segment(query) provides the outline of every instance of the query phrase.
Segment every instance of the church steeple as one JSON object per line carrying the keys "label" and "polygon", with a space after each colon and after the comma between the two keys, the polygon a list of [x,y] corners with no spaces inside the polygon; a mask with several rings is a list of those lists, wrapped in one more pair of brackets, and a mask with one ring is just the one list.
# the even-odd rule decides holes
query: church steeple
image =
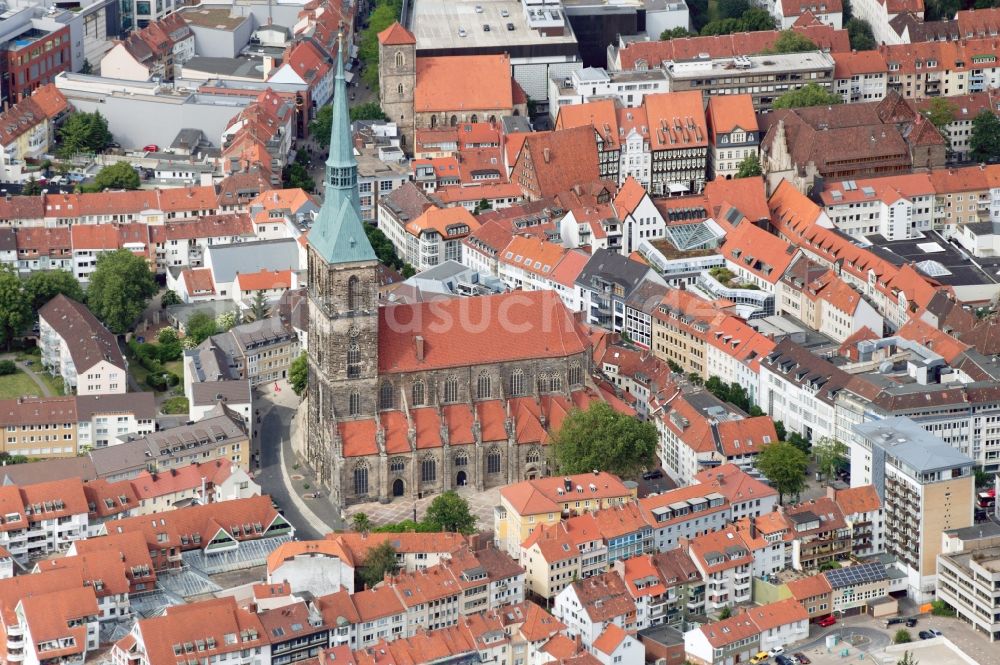
{"label": "church steeple", "polygon": [[341,35],[338,39],[338,50],[332,114],[330,148],[325,170],[324,202],[308,237],[310,243],[328,263],[349,263],[376,260],[376,256],[365,233],[360,211],[360,204],[357,183],[357,163],[354,156],[343,64],[344,43]]}

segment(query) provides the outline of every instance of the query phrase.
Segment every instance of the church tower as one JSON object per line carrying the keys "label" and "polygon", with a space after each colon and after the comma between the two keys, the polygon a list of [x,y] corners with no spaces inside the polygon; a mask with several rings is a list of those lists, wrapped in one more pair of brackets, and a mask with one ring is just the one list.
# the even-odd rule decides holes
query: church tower
{"label": "church tower", "polygon": [[339,484],[336,475],[342,453],[336,444],[335,428],[338,421],[374,414],[378,365],[378,317],[377,258],[365,232],[360,209],[357,181],[357,164],[353,152],[341,42],[338,49],[329,155],[325,166],[324,202],[308,235],[307,261],[308,271],[309,336],[308,343],[309,383],[307,456],[320,477],[336,491]]}
{"label": "church tower", "polygon": [[390,26],[378,34],[379,48],[379,98],[382,109],[391,121],[396,123],[403,140],[403,148],[412,155],[415,123],[414,116],[414,109],[416,70],[416,40],[413,34],[396,21]]}

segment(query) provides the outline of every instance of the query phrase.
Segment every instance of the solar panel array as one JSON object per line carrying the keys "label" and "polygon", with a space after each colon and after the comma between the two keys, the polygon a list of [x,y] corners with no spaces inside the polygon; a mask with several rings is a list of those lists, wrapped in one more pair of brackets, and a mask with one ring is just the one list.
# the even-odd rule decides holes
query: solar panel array
{"label": "solar panel array", "polygon": [[827,571],[823,574],[834,589],[881,581],[887,579],[884,565],[877,563],[867,563]]}

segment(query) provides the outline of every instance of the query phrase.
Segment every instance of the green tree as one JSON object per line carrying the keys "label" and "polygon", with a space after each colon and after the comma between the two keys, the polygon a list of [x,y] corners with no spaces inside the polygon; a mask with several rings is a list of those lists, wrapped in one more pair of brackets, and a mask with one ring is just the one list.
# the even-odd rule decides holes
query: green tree
{"label": "green tree", "polygon": [[366,535],[371,532],[373,525],[366,513],[362,512],[357,512],[352,518],[352,524],[354,531]]}
{"label": "green tree", "polygon": [[676,38],[690,37],[696,34],[691,32],[685,28],[681,27],[675,27],[677,28],[668,29],[661,32],[660,37],[660,41],[667,41]]}
{"label": "green tree", "polygon": [[202,342],[218,332],[218,327],[215,318],[209,313],[205,311],[195,311],[189,318],[185,326],[186,335],[193,340],[196,345]]}
{"label": "green tree", "polygon": [[934,616],[947,617],[954,617],[956,614],[955,610],[946,602],[942,600],[934,600],[931,604],[932,608],[930,613]]}
{"label": "green tree", "polygon": [[912,637],[909,631],[905,629],[898,629],[894,635],[893,640],[893,644],[903,644],[912,642]]}
{"label": "green tree", "polygon": [[0,269],[0,339],[9,350],[13,340],[19,336],[31,320],[33,313],[29,297],[25,291],[20,279],[9,266],[3,265]]}
{"label": "green tree", "polygon": [[96,267],[91,277],[87,291],[87,302],[92,312],[113,332],[118,334],[124,333],[140,316],[157,290],[156,282],[145,259],[125,249],[102,254],[98,257]]}
{"label": "green tree", "polygon": [[216,318],[216,324],[219,329],[226,332],[236,326],[239,322],[239,314],[234,310],[230,310],[219,314]]}
{"label": "green tree", "polygon": [[718,616],[718,620],[724,620],[729,618],[733,616],[733,611],[731,606],[726,605],[719,611]]}
{"label": "green tree", "polygon": [[772,15],[766,10],[757,7],[753,7],[745,12],[739,19],[742,30],[748,32],[772,30],[776,28],[776,24]]}
{"label": "green tree", "polygon": [[905,651],[903,657],[897,660],[897,665],[918,665],[919,661],[914,657],[910,651]]}
{"label": "green tree", "polygon": [[96,111],[92,113],[76,112],[71,114],[64,122],[59,131],[60,144],[59,153],[66,158],[81,152],[97,153],[103,151],[113,140],[107,121],[100,113]]}
{"label": "green tree", "polygon": [[816,460],[818,471],[827,478],[831,478],[841,466],[847,463],[849,450],[846,445],[838,440],[830,437],[822,437],[812,445],[813,454]]}
{"label": "green tree", "polygon": [[819,50],[819,47],[812,40],[798,32],[791,29],[783,30],[770,48],[766,49],[765,53],[772,54],[782,54],[806,52]]}
{"label": "green tree", "polygon": [[810,83],[784,93],[773,102],[772,107],[776,109],[785,109],[839,104],[843,101],[840,96],[827,90],[816,83]]}
{"label": "green tree", "polygon": [[308,364],[306,352],[302,352],[290,365],[289,374],[289,381],[292,388],[296,395],[301,396],[305,391],[308,385]]}
{"label": "green tree", "polygon": [[361,120],[370,120],[381,121],[388,120],[388,118],[377,102],[369,102],[349,108],[350,122]]}
{"label": "green tree", "polygon": [[558,431],[553,434],[551,439],[557,464],[561,473],[567,474],[584,473],[595,469],[604,470],[626,478],[636,478],[644,469],[653,466],[658,437],[654,425],[620,413],[604,402],[595,402],[585,411],[575,410],[566,417]]}
{"label": "green tree", "polygon": [[332,105],[327,105],[320,108],[309,125],[309,131],[314,141],[321,147],[328,148],[331,136],[332,118]]}
{"label": "green tree", "polygon": [[731,18],[735,19],[742,17],[751,7],[749,0],[718,0],[716,7],[717,9],[718,18],[722,19]]}
{"label": "green tree", "polygon": [[312,192],[315,188],[315,182],[309,173],[307,167],[296,161],[285,167],[282,173],[282,183],[284,188],[300,188],[307,192]]}
{"label": "green tree", "polygon": [[182,304],[183,302],[177,293],[172,290],[166,290],[161,298],[161,307],[165,308],[170,306]]}
{"label": "green tree", "polygon": [[452,489],[435,497],[426,511],[423,522],[430,530],[462,533],[468,535],[474,533],[477,519],[470,511],[467,502]]}
{"label": "green tree", "polygon": [[995,474],[988,473],[980,467],[974,467],[975,487],[979,489],[986,487],[993,487]]}
{"label": "green tree", "polygon": [[245,321],[259,321],[264,319],[268,316],[270,309],[266,296],[263,290],[256,291],[248,309],[244,314]]}
{"label": "green tree", "polygon": [[785,495],[798,495],[804,487],[809,458],[800,450],[787,442],[776,442],[767,445],[762,448],[755,461],[756,468],[766,476],[773,486],[779,493],[779,501],[783,502]]}
{"label": "green tree", "polygon": [[378,81],[379,47],[377,34],[399,19],[401,10],[402,0],[377,0],[374,9],[369,17],[368,26],[363,32],[360,40],[358,57],[363,64],[362,80],[372,89],[377,89]]}
{"label": "green tree", "polygon": [[36,196],[41,194],[42,187],[33,174],[31,175],[28,181],[22,186],[21,194],[27,196]]}
{"label": "green tree", "polygon": [[24,281],[24,289],[29,299],[32,310],[37,311],[50,300],[57,295],[62,294],[81,303],[84,299],[84,292],[79,282],[72,273],[62,270],[45,270],[32,272]]}
{"label": "green tree", "polygon": [[365,224],[365,229],[366,235],[379,261],[383,264],[396,270],[404,271],[404,262],[399,258],[391,241],[382,231],[372,224]]}
{"label": "green tree", "polygon": [[387,540],[369,550],[363,561],[360,575],[362,580],[369,588],[373,587],[384,580],[385,575],[395,573],[398,568],[396,549]]}
{"label": "green tree", "polygon": [[926,110],[921,112],[936,128],[941,129],[947,125],[954,121],[958,106],[944,97],[936,97],[931,99]]}
{"label": "green tree", "polygon": [[973,119],[972,130],[969,142],[973,159],[981,161],[992,161],[1000,158],[1000,120],[995,113],[985,108]]}
{"label": "green tree", "polygon": [[773,420],[777,436],[779,441],[785,441],[787,432],[785,426],[781,420]]}
{"label": "green tree", "polygon": [[141,178],[135,169],[127,162],[122,161],[103,167],[96,175],[94,181],[95,188],[99,191],[107,189],[119,190],[117,189],[133,190],[138,189],[141,184]]}
{"label": "green tree", "polygon": [[877,47],[877,43],[874,37],[871,26],[867,21],[857,18],[851,18],[845,22],[845,29],[847,29],[851,48],[858,51],[873,50]]}
{"label": "green tree", "polygon": [[808,456],[811,452],[811,442],[798,432],[792,432],[788,434],[787,439],[783,439],[779,436],[779,440],[784,440],[798,449]]}
{"label": "green tree", "polygon": [[829,570],[834,570],[843,568],[841,564],[835,561],[827,561],[820,565],[818,569],[821,573]]}
{"label": "green tree", "polygon": [[738,179],[753,177],[758,177],[762,175],[762,167],[757,153],[751,153],[740,162],[737,173],[734,177]]}
{"label": "green tree", "polygon": [[183,352],[183,348],[177,332],[173,327],[165,327],[160,330],[157,335],[158,349],[157,357],[161,363],[179,360]]}
{"label": "green tree", "polygon": [[93,68],[89,60],[85,58],[83,62],[79,73],[89,75],[93,73]]}
{"label": "green tree", "polygon": [[476,205],[473,214],[476,215],[488,210],[492,210],[492,205],[486,198],[482,198]]}
{"label": "green tree", "polygon": [[925,11],[924,16],[924,21],[933,21],[950,20],[954,19],[957,11],[962,8],[961,4],[959,0],[927,0],[924,4]]}
{"label": "green tree", "polygon": [[0,360],[0,376],[6,376],[15,374],[18,370],[16,365],[14,361],[10,360]]}

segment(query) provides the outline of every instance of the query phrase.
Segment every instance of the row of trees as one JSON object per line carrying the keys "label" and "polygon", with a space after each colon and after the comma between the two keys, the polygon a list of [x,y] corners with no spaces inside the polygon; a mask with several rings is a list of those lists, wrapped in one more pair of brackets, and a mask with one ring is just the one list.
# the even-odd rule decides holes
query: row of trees
{"label": "row of trees", "polygon": [[0,341],[8,348],[13,340],[24,333],[39,309],[56,295],[61,294],[87,304],[93,313],[114,333],[123,333],[136,321],[157,289],[153,276],[146,261],[125,249],[100,255],[85,293],[74,275],[68,272],[56,270],[34,272],[23,280],[7,266],[0,267]]}
{"label": "row of trees", "polygon": [[362,79],[371,89],[377,89],[378,82],[379,47],[377,34],[399,19],[402,7],[402,0],[376,0],[374,8],[368,19],[368,25],[362,33],[359,48],[359,58],[363,65]]}

